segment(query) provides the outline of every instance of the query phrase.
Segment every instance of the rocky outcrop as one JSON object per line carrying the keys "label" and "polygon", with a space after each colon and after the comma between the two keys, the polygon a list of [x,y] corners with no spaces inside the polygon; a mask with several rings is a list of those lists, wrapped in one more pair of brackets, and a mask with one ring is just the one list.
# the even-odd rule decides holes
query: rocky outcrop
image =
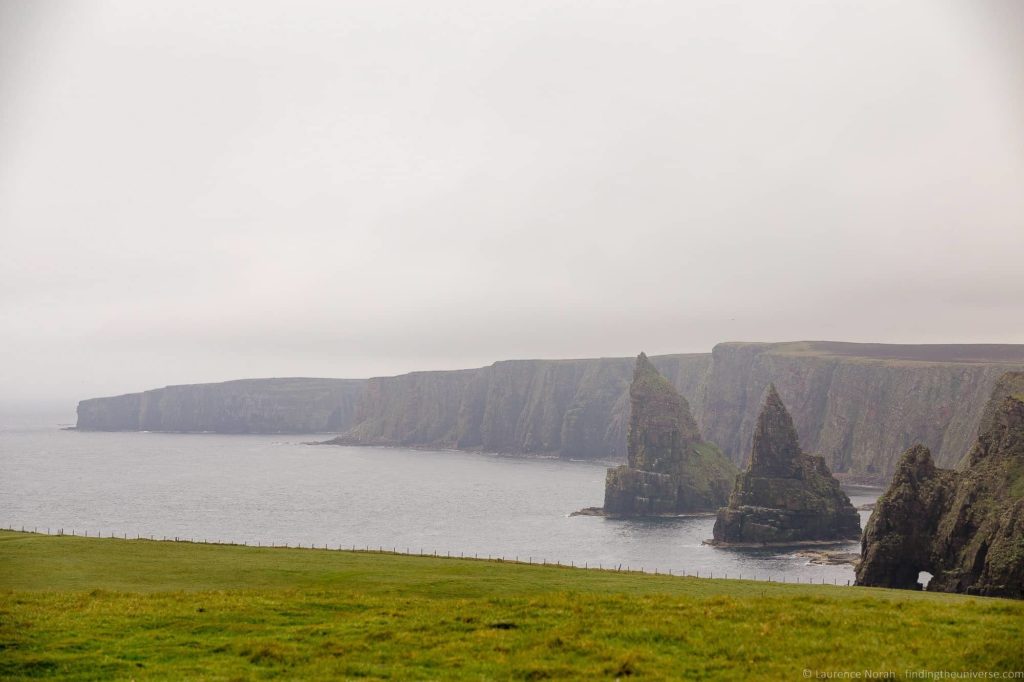
{"label": "rocky outcrop", "polygon": [[959,471],[935,467],[928,449],[918,444],[902,455],[892,484],[876,505],[862,540],[862,560],[857,569],[857,585],[920,589],[919,573],[931,573],[928,590],[1008,597],[1024,598],[1024,372],[1004,375],[983,415],[976,443],[964,461],[966,467]]}
{"label": "rocky outcrop", "polygon": [[[804,447],[821,454],[832,471],[849,479],[888,483],[896,464],[896,454],[918,441],[931,449],[940,466],[953,466],[971,444],[981,412],[998,377],[1009,369],[1024,369],[1024,346],[909,346],[815,342],[788,343],[722,343],[712,353],[657,356],[650,361],[688,401],[703,437],[719,446],[735,464],[743,463],[756,424],[763,385],[774,383],[788,406]],[[421,372],[367,380],[351,412],[338,415],[347,443],[453,448],[529,454],[552,454],[567,458],[625,461],[630,404],[628,390],[633,362],[628,358],[507,361],[476,369],[440,372]],[[140,394],[85,402],[82,428],[137,429]],[[286,423],[280,414],[273,430],[306,431],[305,411],[320,414],[320,388],[310,383],[287,400],[305,401],[306,410],[294,409],[296,423]],[[221,409],[212,404],[200,412],[183,412],[171,430],[210,430],[211,420],[189,422],[188,414],[199,416]],[[93,418],[92,413],[123,416]]]}
{"label": "rocky outcrop", "polygon": [[948,508],[956,478],[955,472],[936,468],[929,450],[923,446],[917,445],[909,449],[900,459],[895,476],[887,492],[879,499],[868,523],[862,546],[862,561],[857,573],[858,584],[898,588],[918,587],[919,572],[932,566],[931,547],[936,533],[938,521]]}
{"label": "rocky outcrop", "polygon": [[727,506],[719,510],[713,532],[714,544],[784,544],[855,539],[860,536],[859,516],[822,457],[802,453],[791,417],[773,385],[769,385],[766,398],[754,432],[749,468],[738,476]]}
{"label": "rocky outcrop", "polygon": [[723,503],[728,493],[730,483],[735,474],[735,468],[713,444],[703,442],[687,402],[651,363],[646,354],[642,353],[637,358],[629,391],[631,409],[627,442],[627,465],[607,470],[604,513],[613,516],[648,516],[713,510]]}
{"label": "rocky outcrop", "polygon": [[363,391],[366,380],[284,378],[231,381],[221,383],[174,386],[115,397],[84,400],[79,403],[77,428],[83,430],[112,431],[135,430],[181,432],[253,433],[319,433],[343,431],[352,425],[357,402]]}

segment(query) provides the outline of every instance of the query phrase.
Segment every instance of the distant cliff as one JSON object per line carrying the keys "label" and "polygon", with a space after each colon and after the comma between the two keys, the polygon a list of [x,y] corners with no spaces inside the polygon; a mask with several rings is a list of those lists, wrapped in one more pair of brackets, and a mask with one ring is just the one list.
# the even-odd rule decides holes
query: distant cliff
{"label": "distant cliff", "polygon": [[702,385],[695,415],[705,435],[733,457],[750,446],[756,419],[757,406],[765,386],[773,382],[790,410],[804,450],[823,455],[831,471],[854,477],[887,482],[901,453],[916,442],[930,447],[939,465],[952,467],[973,442],[980,416],[999,377],[1006,371],[1024,368],[1024,345],[898,345],[816,342],[773,344],[722,343],[714,348],[709,373]]}
{"label": "distant cliff", "polygon": [[[504,361],[477,370],[418,372],[392,377],[370,379],[355,417],[356,425],[344,436],[343,441],[372,444],[427,446],[517,453],[554,454],[569,458],[594,459],[624,459],[629,415],[629,386],[635,361],[631,358],[604,358],[600,359]],[[694,393],[708,367],[710,354],[667,356],[653,360],[660,371],[674,383]]]}
{"label": "distant cliff", "polygon": [[[823,455],[832,472],[865,481],[887,481],[900,454],[915,441],[931,446],[941,465],[952,465],[971,444],[980,415],[998,377],[1006,371],[1024,368],[1024,345],[894,345],[821,342],[722,343],[709,354],[653,356],[651,361],[689,402],[704,438],[719,445],[737,465],[745,465],[764,388],[773,382],[789,408],[805,450]],[[504,361],[479,369],[448,372],[422,372],[369,380],[353,426],[339,441],[349,443],[444,447],[518,453],[549,453],[571,458],[625,460],[629,407],[628,389],[633,363],[626,357],[586,360]]]}
{"label": "distant cliff", "polygon": [[318,433],[343,431],[352,425],[357,402],[365,387],[365,380],[290,378],[240,380],[218,383],[174,386],[121,396],[84,400],[79,403],[77,428],[84,430],[113,431],[138,430],[184,432],[253,433]]}
{"label": "distant cliff", "polygon": [[[551,454],[578,459],[625,460],[632,358],[503,361],[478,369],[413,373],[353,382],[307,379],[261,380],[175,387],[120,397],[83,401],[79,408],[79,427],[112,430],[249,431],[345,431],[341,442],[451,448],[527,454]],[[796,342],[792,343],[722,343],[708,353],[651,357],[652,363],[687,399],[704,438],[717,444],[740,467],[746,464],[763,389],[772,382],[789,409],[804,449],[824,456],[831,471],[842,476],[886,482],[900,454],[917,441],[930,447],[939,466],[953,466],[972,443],[980,416],[998,377],[1007,371],[1024,369],[1024,345],[959,345],[929,346]],[[283,382],[283,389],[271,388],[273,382]]]}

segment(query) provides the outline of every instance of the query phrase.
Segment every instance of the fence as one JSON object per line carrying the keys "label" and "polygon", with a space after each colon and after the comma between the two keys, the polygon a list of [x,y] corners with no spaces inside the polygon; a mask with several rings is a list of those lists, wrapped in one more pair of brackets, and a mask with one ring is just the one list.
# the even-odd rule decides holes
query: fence
{"label": "fence", "polygon": [[[324,544],[310,543],[306,545],[299,543],[228,542],[179,536],[162,536],[137,534],[133,537],[126,533],[120,533],[96,531],[91,536],[88,530],[81,531],[45,528],[42,534],[37,526],[30,531],[23,525],[19,530],[11,525],[5,529],[12,532],[26,532],[56,536],[91,537],[101,539],[112,539],[169,542],[270,549],[294,549],[383,554],[446,559],[475,560],[586,570],[592,570],[688,578],[699,578],[714,579],[714,573],[708,570],[703,576],[699,570],[693,572],[668,570],[667,572],[656,569],[649,571],[642,566],[635,568],[621,564],[610,564],[607,568],[601,563],[592,566],[588,561],[579,566],[573,561],[566,563],[539,558],[536,562],[531,555],[524,562],[517,556],[471,554],[460,552],[457,556],[451,552],[425,551],[421,547],[417,553],[408,546],[401,552],[397,546],[387,550],[382,544],[375,549],[368,545],[363,546],[340,544],[334,547]],[[851,581],[847,579],[844,585],[834,577],[830,584],[823,576],[819,582],[809,579],[801,582],[799,576],[792,576],[794,580],[788,580],[784,573],[779,581],[778,576],[769,575],[758,578],[755,574],[744,578],[742,574],[735,574],[730,578],[728,573],[719,574],[719,579],[745,580],[789,584],[812,584],[816,585],[851,586]]]}

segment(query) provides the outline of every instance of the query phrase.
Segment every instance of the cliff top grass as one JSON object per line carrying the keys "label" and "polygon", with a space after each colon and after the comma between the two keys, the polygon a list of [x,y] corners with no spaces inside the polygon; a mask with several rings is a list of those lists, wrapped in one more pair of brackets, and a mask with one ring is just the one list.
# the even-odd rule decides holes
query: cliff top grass
{"label": "cliff top grass", "polygon": [[636,677],[642,679],[803,679],[803,671],[835,671],[982,670],[1024,670],[1024,603],[916,592],[670,577],[495,562],[302,549],[282,549],[52,536],[5,532],[0,533],[0,678],[123,679],[575,679]]}
{"label": "cliff top grass", "polygon": [[880,363],[891,365],[947,364],[981,364],[1006,365],[1008,369],[1014,367],[1024,367],[1024,344],[895,344],[818,341],[796,341],[775,343],[753,342],[723,342],[716,346],[739,348],[753,348],[765,353],[808,357],[813,356],[842,358],[846,361]]}

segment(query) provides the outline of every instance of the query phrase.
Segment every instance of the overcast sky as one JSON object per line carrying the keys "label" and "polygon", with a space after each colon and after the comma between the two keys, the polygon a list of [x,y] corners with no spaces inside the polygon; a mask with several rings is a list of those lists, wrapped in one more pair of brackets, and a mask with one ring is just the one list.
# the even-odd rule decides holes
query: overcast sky
{"label": "overcast sky", "polygon": [[1024,2],[1006,1],[556,1],[178,2],[0,2],[0,402],[73,404],[79,399],[165,385],[261,376],[365,376],[484,365],[498,359],[708,351],[717,341],[825,339],[863,342],[1024,342]]}

